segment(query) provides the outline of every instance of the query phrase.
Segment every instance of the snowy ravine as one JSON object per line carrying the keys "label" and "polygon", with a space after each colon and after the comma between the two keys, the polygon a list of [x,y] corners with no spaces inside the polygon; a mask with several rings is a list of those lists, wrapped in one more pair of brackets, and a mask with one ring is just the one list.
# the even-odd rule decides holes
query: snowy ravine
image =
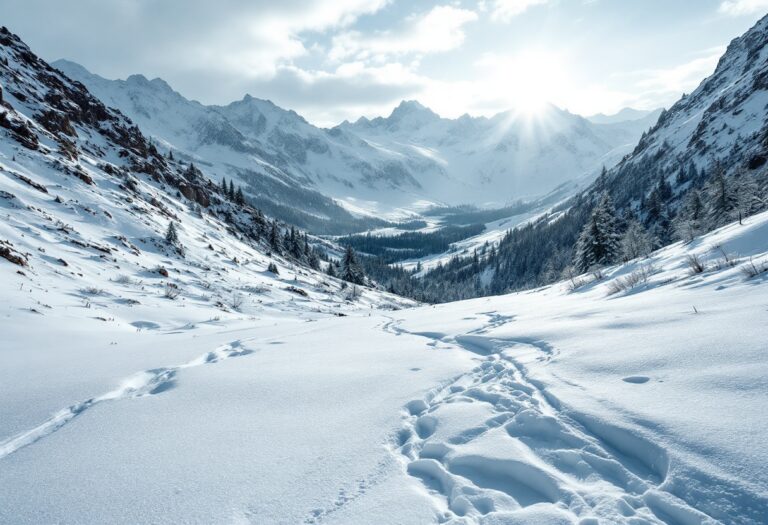
{"label": "snowy ravine", "polygon": [[[768,514],[768,452],[766,446],[768,272],[748,279],[742,268],[768,265],[768,213],[726,227],[686,245],[675,244],[646,259],[605,270],[603,279],[570,291],[570,282],[512,295],[397,311],[379,310],[374,295],[365,308],[346,308],[347,317],[330,316],[321,295],[299,303],[275,298],[251,308],[249,314],[215,312],[194,300],[178,305],[140,287],[115,283],[87,309],[47,272],[39,273],[41,286],[33,286],[8,263],[0,261],[3,307],[0,367],[0,523],[139,523],[518,524],[699,523],[760,524]],[[708,267],[704,273],[690,275],[687,255],[698,254]],[[632,289],[616,290],[634,271],[644,275]],[[120,295],[141,300],[135,307],[121,306]]]}

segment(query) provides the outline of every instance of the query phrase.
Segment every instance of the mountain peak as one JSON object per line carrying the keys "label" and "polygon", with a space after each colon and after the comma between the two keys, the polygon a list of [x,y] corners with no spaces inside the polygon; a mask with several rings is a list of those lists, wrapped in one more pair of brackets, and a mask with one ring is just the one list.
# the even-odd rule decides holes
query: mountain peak
{"label": "mountain peak", "polygon": [[420,114],[426,116],[434,118],[439,118],[439,116],[430,109],[415,100],[404,100],[391,112],[389,119],[394,119],[398,120],[410,115]]}
{"label": "mountain peak", "polygon": [[50,63],[52,64],[50,65],[62,72],[66,75],[74,79],[92,76],[92,73],[80,64],[70,60],[64,59],[60,59]]}

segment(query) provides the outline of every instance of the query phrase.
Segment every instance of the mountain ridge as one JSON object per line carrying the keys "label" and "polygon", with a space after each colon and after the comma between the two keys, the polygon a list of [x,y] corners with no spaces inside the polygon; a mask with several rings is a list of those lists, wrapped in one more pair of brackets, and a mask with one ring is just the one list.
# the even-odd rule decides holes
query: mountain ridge
{"label": "mountain ridge", "polygon": [[[183,154],[211,161],[213,175],[239,178],[252,186],[251,196],[266,199],[257,186],[264,180],[278,180],[298,191],[312,191],[331,198],[344,209],[381,216],[413,215],[415,203],[499,206],[525,198],[537,198],[574,179],[586,181],[597,174],[603,165],[612,165],[631,149],[642,131],[635,122],[623,129],[603,127],[559,109],[549,108],[552,123],[532,126],[509,111],[490,118],[465,116],[447,120],[416,101],[402,101],[387,117],[361,118],[354,123],[346,122],[332,128],[316,128],[295,112],[249,95],[223,106],[205,106],[162,93],[170,86],[158,80],[160,89],[141,89],[155,81],[127,83],[84,74],[83,67],[73,67],[71,62],[55,62],[67,72],[89,85],[101,97],[131,116],[162,143],[181,149]],[[163,104],[178,104],[176,122],[158,122],[154,116],[168,111]],[[520,149],[534,144],[531,155]],[[188,130],[193,128],[196,136],[190,139]],[[524,142],[527,135],[535,136],[535,140]],[[275,200],[285,197],[273,191]],[[474,142],[467,147],[461,145],[469,140]]]}

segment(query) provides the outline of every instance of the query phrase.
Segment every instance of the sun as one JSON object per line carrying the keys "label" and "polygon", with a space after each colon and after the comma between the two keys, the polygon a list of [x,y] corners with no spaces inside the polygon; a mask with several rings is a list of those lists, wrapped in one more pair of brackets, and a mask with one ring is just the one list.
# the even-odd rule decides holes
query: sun
{"label": "sun", "polygon": [[530,50],[522,52],[516,55],[505,65],[508,69],[506,73],[508,91],[507,96],[508,102],[512,110],[521,115],[531,118],[541,116],[556,99],[560,91],[567,82],[565,78],[563,63],[559,56],[550,52]]}

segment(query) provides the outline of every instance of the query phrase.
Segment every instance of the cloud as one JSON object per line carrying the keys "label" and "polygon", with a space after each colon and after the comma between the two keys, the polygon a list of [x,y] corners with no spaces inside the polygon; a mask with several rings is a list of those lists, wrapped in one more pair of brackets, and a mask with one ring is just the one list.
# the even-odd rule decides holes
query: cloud
{"label": "cloud", "polygon": [[[22,2],[8,2],[3,7],[4,22],[20,33],[39,52],[49,59],[65,57],[81,61],[96,72],[110,76],[122,76],[138,71],[152,75],[159,74],[168,75],[197,70],[209,74],[235,70],[244,75],[273,74],[279,64],[304,56],[308,53],[301,35],[305,32],[317,32],[347,27],[363,15],[373,13],[385,7],[391,0],[279,0],[219,0],[215,2],[189,2],[185,0],[166,0],[159,2],[152,0],[80,0],[76,2],[59,2],[47,0],[26,0]],[[28,16],[34,12],[46,12],[45,18]]]}
{"label": "cloud", "polygon": [[719,7],[719,12],[732,16],[739,16],[762,12],[768,9],[768,0],[724,0]]}
{"label": "cloud", "polygon": [[706,77],[712,74],[718,61],[725,51],[725,46],[719,46],[702,52],[702,56],[670,68],[640,71],[636,73],[640,78],[637,85],[647,90],[658,93],[673,93],[690,92]]}
{"label": "cloud", "polygon": [[329,56],[334,60],[341,60],[351,58],[358,60],[380,60],[384,57],[411,54],[430,54],[448,51],[461,46],[465,38],[464,25],[478,19],[477,14],[470,10],[444,5],[434,7],[428,12],[407,17],[403,28],[393,31],[381,31],[369,34],[364,34],[358,31],[343,32],[334,37]]}
{"label": "cloud", "polygon": [[542,5],[549,3],[549,0],[493,0],[493,4],[491,8],[491,17],[493,21],[507,22],[517,16],[522,14],[530,8],[535,6]]}
{"label": "cloud", "polygon": [[[601,94],[597,89],[593,94],[591,107],[598,108],[610,107],[617,110],[623,107],[632,107],[640,109],[652,109],[662,106],[669,106],[678,101],[682,93],[690,93],[707,77],[711,75],[725,50],[725,46],[718,46],[701,52],[696,58],[669,68],[639,70],[628,73],[612,75],[618,81],[617,85],[625,87],[616,89],[605,88],[607,93]],[[603,104],[593,104],[598,100]],[[604,108],[599,110],[605,112]]]}
{"label": "cloud", "polygon": [[360,62],[345,62],[332,71],[306,70],[290,65],[280,66],[273,77],[254,79],[242,87],[260,98],[269,98],[279,105],[296,110],[315,124],[331,127],[344,119],[355,120],[361,115],[376,116],[388,111],[402,99],[418,97],[430,80],[415,73],[409,68],[396,62],[373,66]]}

